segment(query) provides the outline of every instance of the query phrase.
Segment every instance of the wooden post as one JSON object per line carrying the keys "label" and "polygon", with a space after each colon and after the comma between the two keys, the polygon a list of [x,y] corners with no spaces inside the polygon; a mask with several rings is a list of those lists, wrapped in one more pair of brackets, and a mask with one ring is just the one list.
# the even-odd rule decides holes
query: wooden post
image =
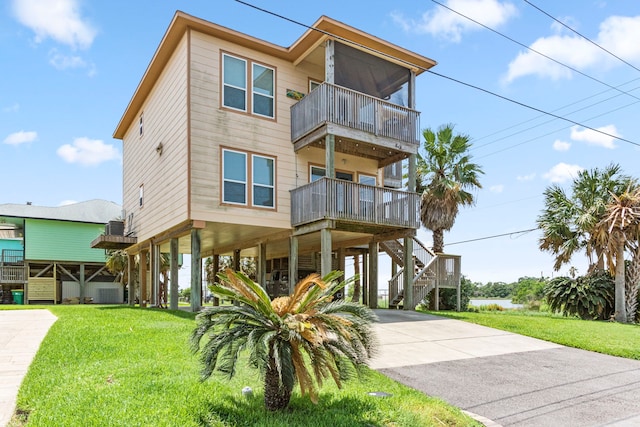
{"label": "wooden post", "polygon": [[170,241],[170,310],[178,310],[178,298],[179,284],[178,282],[179,278],[178,271],[179,243],[177,238],[172,238]]}
{"label": "wooden post", "polygon": [[139,273],[141,287],[140,296],[140,307],[146,307],[147,305],[147,257],[148,251],[143,250],[140,254],[140,260],[139,264],[140,274]]}
{"label": "wooden post", "polygon": [[[79,267],[80,267],[79,278],[79,287],[80,299],[79,303],[84,305],[85,293],[85,264],[81,263]],[[55,279],[54,281],[54,286],[56,286]]]}
{"label": "wooden post", "polygon": [[335,178],[335,136],[332,134],[330,134],[325,137],[325,173],[326,177],[331,178]]}
{"label": "wooden post", "polygon": [[[413,253],[413,238],[411,237],[404,238],[403,244],[404,248],[403,256],[404,266],[403,276],[404,288],[404,310],[414,310],[417,302],[414,299],[414,293],[413,280],[416,274]],[[407,183],[409,192],[415,192],[416,186],[416,174],[417,158],[416,154],[411,154],[408,159],[408,172]]]}
{"label": "wooden post", "polygon": [[191,232],[191,311],[196,312],[200,310],[202,305],[202,270],[201,247],[201,234],[200,229],[192,229]]}
{"label": "wooden post", "polygon": [[331,230],[328,228],[321,228],[321,276],[324,277],[332,271],[332,247]]}
{"label": "wooden post", "polygon": [[334,63],[334,57],[335,47],[334,42],[331,38],[325,42],[325,82],[332,84],[334,83],[335,70]]}
{"label": "wooden post", "polygon": [[289,262],[288,269],[289,267],[289,294],[293,293],[293,290],[297,282],[298,270],[298,238],[295,236],[291,236],[290,239]]}
{"label": "wooden post", "polygon": [[135,256],[127,253],[128,261],[127,265],[128,275],[128,306],[135,306],[135,298],[136,290],[134,274],[135,260]]}
{"label": "wooden post", "polygon": [[369,294],[368,289],[369,283],[368,276],[369,278],[368,263],[368,251],[363,254],[362,279],[361,284],[362,282],[362,288],[361,286],[362,294],[362,303],[366,305],[368,304],[368,296]]}
{"label": "wooden post", "polygon": [[150,264],[151,282],[151,289],[150,302],[151,306],[159,306],[159,274],[160,270],[159,261],[159,248],[157,244],[151,243],[150,248],[150,258],[151,266]]}
{"label": "wooden post", "polygon": [[[220,258],[219,254],[214,254],[213,256],[213,260],[214,270],[217,274],[220,268]],[[214,297],[213,300],[213,306],[219,306],[220,301],[218,297]],[[213,283],[218,283],[218,278],[216,274],[213,279]]]}
{"label": "wooden post", "polygon": [[233,268],[235,271],[239,271],[241,270],[240,263],[240,256],[241,250],[239,249],[235,249],[233,255]]}
{"label": "wooden post", "polygon": [[266,261],[267,254],[267,250],[266,243],[260,243],[258,246],[259,253],[257,263],[257,277],[256,279],[259,285],[265,289],[266,289],[266,275],[267,259]]}
{"label": "wooden post", "polygon": [[368,277],[369,281],[369,307],[373,309],[378,308],[378,258],[379,246],[378,242],[369,242],[369,273]]}

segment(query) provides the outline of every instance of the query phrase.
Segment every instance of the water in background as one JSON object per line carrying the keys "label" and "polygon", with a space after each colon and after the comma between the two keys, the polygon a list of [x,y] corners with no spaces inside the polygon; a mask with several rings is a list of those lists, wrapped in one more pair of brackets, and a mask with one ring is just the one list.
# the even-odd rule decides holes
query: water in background
{"label": "water in background", "polygon": [[498,299],[470,299],[469,304],[473,306],[478,307],[484,305],[496,304],[506,309],[518,308],[522,308],[524,306],[521,304],[515,304],[510,301],[512,300]]}

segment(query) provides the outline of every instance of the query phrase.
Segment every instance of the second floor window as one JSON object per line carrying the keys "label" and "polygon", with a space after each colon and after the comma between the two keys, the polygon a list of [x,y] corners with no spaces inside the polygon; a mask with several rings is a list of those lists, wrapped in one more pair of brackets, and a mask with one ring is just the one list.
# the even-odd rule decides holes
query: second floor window
{"label": "second floor window", "polygon": [[223,65],[222,69],[223,79],[222,106],[269,118],[275,118],[275,69],[270,67],[223,53],[222,58]]}
{"label": "second floor window", "polygon": [[235,150],[223,149],[222,156],[223,181],[222,192],[222,202],[256,207],[275,208],[275,158],[256,154],[251,154]]}

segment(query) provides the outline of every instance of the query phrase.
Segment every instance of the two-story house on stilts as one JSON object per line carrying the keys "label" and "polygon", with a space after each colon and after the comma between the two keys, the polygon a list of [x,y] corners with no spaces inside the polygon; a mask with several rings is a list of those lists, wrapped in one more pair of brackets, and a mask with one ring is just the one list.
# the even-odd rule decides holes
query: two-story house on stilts
{"label": "two-story house on stilts", "polygon": [[[364,302],[375,308],[378,304],[378,254],[384,250],[392,258],[394,271],[389,285],[391,302],[413,308],[433,286],[457,286],[459,282],[459,257],[437,257],[414,238],[419,225],[419,195],[414,192],[416,156],[420,141],[420,114],[415,109],[415,77],[435,65],[434,61],[327,17],[321,17],[291,47],[282,47],[177,11],[113,135],[123,141],[123,207],[125,211],[125,234],[136,241],[126,249],[132,262],[139,258],[140,301],[157,303],[160,253],[171,253],[171,308],[177,308],[177,258],[180,253],[191,254],[192,309],[198,310],[202,302],[202,258],[226,255],[256,257],[259,283],[264,285],[270,270],[285,265],[294,279],[301,264],[325,274],[335,268],[344,269],[344,257],[363,254]],[[408,175],[403,188],[403,167]],[[407,282],[414,292],[404,292]]]}

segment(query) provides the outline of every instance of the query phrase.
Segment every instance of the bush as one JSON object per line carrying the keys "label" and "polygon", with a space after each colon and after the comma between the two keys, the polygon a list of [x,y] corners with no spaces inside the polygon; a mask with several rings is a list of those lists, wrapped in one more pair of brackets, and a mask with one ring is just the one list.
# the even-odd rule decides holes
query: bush
{"label": "bush", "polygon": [[[439,288],[439,310],[456,310],[457,306],[457,290],[449,288]],[[474,290],[474,286],[472,282],[463,276],[461,280],[460,303],[461,311],[465,311],[468,310],[470,300]],[[434,298],[435,294],[435,290],[431,290],[425,298],[419,305],[430,310],[435,310]]]}
{"label": "bush", "polygon": [[585,320],[594,319],[609,319],[614,310],[614,278],[607,272],[601,271],[587,276],[582,276],[575,279],[568,277],[558,277],[551,280],[545,288],[545,296],[552,312],[560,312],[566,316],[577,316]]}

